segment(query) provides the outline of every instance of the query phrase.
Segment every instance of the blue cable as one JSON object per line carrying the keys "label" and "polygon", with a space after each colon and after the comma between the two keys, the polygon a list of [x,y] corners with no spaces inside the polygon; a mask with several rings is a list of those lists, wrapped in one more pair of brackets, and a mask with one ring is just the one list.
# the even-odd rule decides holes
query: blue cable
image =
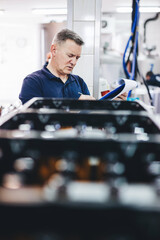
{"label": "blue cable", "polygon": [[127,73],[128,78],[130,78],[130,75],[126,67],[125,58],[126,54],[130,41],[132,38],[132,37],[131,35],[128,41],[124,52],[123,59],[123,68],[124,68],[126,73]]}
{"label": "blue cable", "polygon": [[139,9],[138,5],[139,1],[138,2],[136,5],[135,18],[132,26],[131,33],[131,34],[128,41],[124,52],[123,59],[123,67],[128,76],[128,78],[130,78],[130,74],[127,69],[126,66],[125,59],[126,53],[128,49],[129,45],[130,42],[133,37],[133,35],[137,22],[137,18],[139,10]]}
{"label": "blue cable", "polygon": [[[136,29],[137,27],[136,32],[135,39],[135,43],[133,51],[133,58],[132,65],[132,69],[130,77],[131,80],[134,80],[135,76],[135,70],[136,58],[136,54],[138,42],[138,38],[139,34],[138,30],[139,20],[139,7],[137,7],[138,11],[137,16],[137,24]],[[128,95],[128,99],[130,97],[131,93],[131,91],[129,91]]]}
{"label": "blue cable", "polygon": [[[137,30],[135,38],[135,44],[133,54],[132,69],[132,71],[130,77],[131,80],[134,80],[135,67],[136,61],[136,53],[138,42],[138,36],[139,34]],[[130,90],[127,97],[130,97],[131,96],[131,92]]]}
{"label": "blue cable", "polygon": [[137,13],[137,24],[136,28],[135,43],[133,53],[132,69],[131,76],[131,80],[135,79],[134,78],[135,68],[136,58],[136,54],[138,42],[138,38],[139,34],[138,30],[139,20],[139,13]]}
{"label": "blue cable", "polygon": [[[127,43],[123,56],[123,66],[124,70],[127,75],[129,79],[133,80],[135,76],[134,77],[135,72],[136,56],[137,47],[138,43],[138,37],[139,33],[138,33],[139,17],[139,0],[137,0],[136,3],[135,16],[131,31],[131,34]],[[127,67],[125,61],[126,53],[128,49],[130,41],[132,40],[135,29],[136,27],[135,43],[133,51],[133,55],[132,68],[131,74],[128,72]],[[131,91],[129,91],[128,95],[128,99],[130,97],[131,93]]]}
{"label": "blue cable", "polygon": [[150,64],[150,71],[153,71],[154,64]]}

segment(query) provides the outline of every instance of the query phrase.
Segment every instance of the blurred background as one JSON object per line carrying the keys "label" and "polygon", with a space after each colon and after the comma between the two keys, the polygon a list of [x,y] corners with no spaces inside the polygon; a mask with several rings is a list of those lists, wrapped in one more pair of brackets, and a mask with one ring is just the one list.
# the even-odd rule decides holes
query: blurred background
{"label": "blurred background", "polygon": [[[69,27],[70,10],[69,5],[71,1],[63,0],[30,0],[26,1],[22,0],[0,0],[0,105],[13,103],[18,100],[18,97],[24,77],[28,74],[41,68],[45,62],[47,52],[49,51],[52,39],[56,32],[65,27]],[[100,42],[97,49],[98,53],[99,68],[93,71],[95,62],[91,57],[90,48],[95,44],[92,23],[92,18],[88,19],[88,24],[86,29],[80,27],[80,23],[76,23],[73,28],[81,34],[86,43],[84,53],[86,60],[90,62],[90,66],[88,70],[82,65],[83,58],[79,62],[79,67],[75,68],[74,72],[82,76],[87,83],[91,92],[95,97],[99,97],[102,90],[113,84],[118,78],[125,77],[122,65],[122,58],[131,30],[131,24],[132,18],[131,13],[132,1],[125,0],[121,1],[117,0],[112,1],[106,0],[99,1],[101,10],[100,15],[100,24],[99,30]],[[145,76],[146,72],[152,70],[156,73],[160,73],[160,41],[159,43],[160,35],[159,27],[160,25],[160,19],[159,14],[156,19],[148,22],[145,29],[146,36],[144,36],[144,24],[146,20],[155,17],[160,8],[160,0],[142,0],[139,5],[146,8],[140,12],[139,33],[139,50],[138,59],[140,72]],[[147,93],[145,87],[141,86],[136,94],[141,99],[148,104]],[[96,84],[99,88],[94,89],[95,82],[92,78],[96,76]],[[141,83],[142,79],[137,75],[137,80]],[[92,6],[86,6],[88,9],[92,10]],[[79,15],[83,15],[79,8]]]}

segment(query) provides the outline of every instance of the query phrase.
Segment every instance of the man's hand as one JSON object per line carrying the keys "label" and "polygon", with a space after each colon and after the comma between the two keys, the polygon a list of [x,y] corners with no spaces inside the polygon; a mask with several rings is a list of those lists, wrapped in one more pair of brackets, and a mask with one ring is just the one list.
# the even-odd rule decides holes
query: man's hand
{"label": "man's hand", "polygon": [[126,101],[127,99],[127,95],[129,94],[126,93],[124,93],[120,95],[116,98],[113,100],[119,100],[117,101],[121,100]]}
{"label": "man's hand", "polygon": [[78,100],[97,100],[95,98],[89,95],[84,95],[82,93]]}

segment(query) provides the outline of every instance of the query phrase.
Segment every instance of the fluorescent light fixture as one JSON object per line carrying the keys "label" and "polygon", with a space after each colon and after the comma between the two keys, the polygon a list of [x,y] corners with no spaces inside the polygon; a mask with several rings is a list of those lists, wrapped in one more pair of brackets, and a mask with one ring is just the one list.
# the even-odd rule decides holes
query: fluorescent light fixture
{"label": "fluorescent light fixture", "polygon": [[132,8],[130,7],[117,7],[116,10],[117,12],[122,13],[128,13],[132,12]]}
{"label": "fluorescent light fixture", "polygon": [[44,9],[38,8],[40,9],[32,9],[32,13],[35,14],[50,15],[62,15],[67,14],[67,9],[63,8],[42,8]]}
{"label": "fluorescent light fixture", "polygon": [[[140,13],[141,12],[152,13],[156,12],[154,13],[159,12],[160,12],[160,7],[150,7],[148,6],[144,7],[145,6],[139,8]],[[132,11],[132,7],[119,7],[115,10],[119,13],[131,13]]]}
{"label": "fluorescent light fixture", "polygon": [[140,12],[144,12],[153,13],[160,12],[160,7],[140,7]]}

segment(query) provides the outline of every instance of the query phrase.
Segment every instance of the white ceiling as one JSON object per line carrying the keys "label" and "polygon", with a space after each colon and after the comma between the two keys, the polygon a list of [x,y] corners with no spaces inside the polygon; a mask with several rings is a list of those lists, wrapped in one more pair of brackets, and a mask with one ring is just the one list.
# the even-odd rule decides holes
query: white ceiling
{"label": "white ceiling", "polygon": [[[5,13],[6,14],[0,15],[0,25],[4,23],[7,24],[11,22],[11,21],[15,23],[21,23],[27,21],[28,23],[33,21],[37,23],[46,23],[50,22],[54,20],[58,21],[57,16],[55,17],[48,15],[36,15],[38,14],[33,15],[32,13],[32,9],[39,8],[67,8],[67,0],[0,0],[0,9],[4,9]],[[63,16],[59,16],[60,20],[61,21],[65,21],[68,17],[64,15]]]}
{"label": "white ceiling", "polygon": [[[117,7],[132,6],[132,0],[111,0],[113,1],[109,0],[102,0],[102,12],[115,12],[115,11]],[[143,6],[160,6],[160,0],[140,0],[140,5]]]}
{"label": "white ceiling", "polygon": [[[33,8],[67,8],[67,0],[0,0],[0,9],[4,9],[7,11],[16,11],[14,12],[21,11],[29,11]],[[123,6],[131,6],[132,4],[132,0],[102,0],[102,12],[114,12],[116,8],[116,7]],[[140,0],[140,5],[151,6],[160,6],[160,0]]]}
{"label": "white ceiling", "polygon": [[16,11],[23,10],[28,11],[34,8],[67,8],[67,0],[0,0],[0,9],[3,9],[7,11]]}

